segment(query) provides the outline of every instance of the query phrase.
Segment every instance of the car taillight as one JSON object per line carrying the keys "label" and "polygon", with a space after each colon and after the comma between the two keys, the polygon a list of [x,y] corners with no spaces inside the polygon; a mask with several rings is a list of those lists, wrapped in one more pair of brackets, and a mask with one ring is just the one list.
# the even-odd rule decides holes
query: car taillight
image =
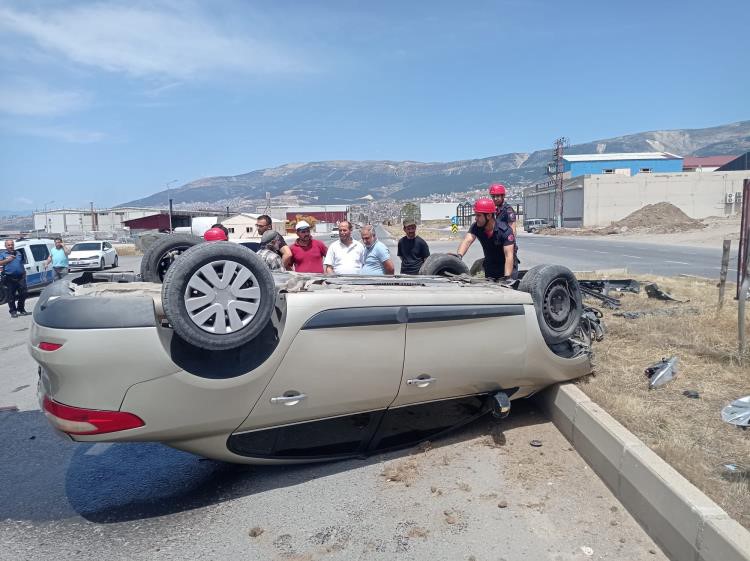
{"label": "car taillight", "polygon": [[39,350],[50,351],[54,351],[62,347],[64,345],[60,344],[47,342],[41,342],[38,346]]}
{"label": "car taillight", "polygon": [[137,416],[126,412],[88,409],[70,406],[59,403],[45,396],[43,402],[44,412],[51,424],[63,432],[76,435],[89,435],[109,433],[141,427],[145,425],[144,421]]}

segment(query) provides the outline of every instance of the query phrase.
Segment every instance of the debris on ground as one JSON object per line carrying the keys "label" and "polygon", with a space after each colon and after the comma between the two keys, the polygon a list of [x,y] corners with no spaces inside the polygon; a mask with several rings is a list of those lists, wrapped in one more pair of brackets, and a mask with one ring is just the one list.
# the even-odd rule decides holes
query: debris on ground
{"label": "debris on ground", "polygon": [[677,374],[677,365],[678,359],[675,355],[669,358],[664,358],[660,361],[646,368],[644,372],[649,379],[649,389],[653,389],[664,385],[673,379]]}
{"label": "debris on ground", "polygon": [[700,397],[700,393],[694,390],[685,390],[681,393],[683,393],[683,395],[691,399],[699,399]]}
{"label": "debris on ground", "polygon": [[403,482],[407,484],[411,482],[417,474],[418,468],[416,461],[413,459],[407,459],[407,460],[386,466],[381,474],[388,482]]}
{"label": "debris on ground", "polygon": [[259,527],[253,527],[248,532],[249,536],[254,538],[259,536],[264,533],[264,529]]}
{"label": "debris on ground", "polygon": [[596,291],[604,295],[609,295],[610,291],[636,293],[634,294],[640,293],[640,282],[634,279],[617,279],[585,280],[578,280],[580,286]]}
{"label": "debris on ground", "polygon": [[750,428],[750,395],[749,395],[733,401],[722,409],[721,413],[721,417],[724,422],[735,425],[744,429]]}
{"label": "debris on ground", "polygon": [[694,315],[698,315],[702,312],[699,308],[693,307],[672,307],[668,308],[647,310],[616,312],[613,315],[618,317],[622,317],[626,319],[636,319],[648,316],[673,316]]}
{"label": "debris on ground", "polygon": [[542,446],[542,442],[540,440],[534,439],[535,440],[531,440],[529,444],[533,447],[540,447]]}
{"label": "debris on ground", "polygon": [[645,289],[647,294],[649,298],[654,298],[659,300],[668,301],[673,301],[681,303],[689,302],[689,300],[678,300],[668,293],[660,289],[656,283],[650,282],[645,284]]}

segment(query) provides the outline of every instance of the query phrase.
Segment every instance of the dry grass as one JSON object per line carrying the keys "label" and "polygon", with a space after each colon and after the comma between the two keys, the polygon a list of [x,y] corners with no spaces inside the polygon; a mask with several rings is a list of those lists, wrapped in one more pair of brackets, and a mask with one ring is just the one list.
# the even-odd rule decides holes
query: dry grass
{"label": "dry grass", "polygon": [[[750,462],[750,433],[725,424],[720,417],[720,409],[732,400],[750,393],[750,356],[739,357],[737,347],[737,303],[733,299],[734,285],[728,285],[724,308],[717,316],[718,290],[714,282],[697,279],[635,276],[643,280],[651,280],[677,298],[691,300],[687,305],[648,299],[646,294],[622,294],[623,310],[645,310],[676,306],[698,307],[700,315],[645,317],[633,320],[615,317],[612,310],[603,310],[608,331],[606,340],[595,347],[595,374],[578,382],[581,389],[642,440],[683,475],[715,501],[745,527],[750,528],[750,470],[729,478],[723,464],[737,464],[747,469]],[[671,354],[679,356],[679,374],[665,386],[649,391],[643,368]],[[681,393],[687,389],[699,391],[700,399],[689,399]],[[586,301],[596,307],[596,301]]]}
{"label": "dry grass", "polygon": [[129,256],[142,255],[142,252],[138,250],[134,244],[113,244],[113,247],[117,250],[118,255],[125,256]]}

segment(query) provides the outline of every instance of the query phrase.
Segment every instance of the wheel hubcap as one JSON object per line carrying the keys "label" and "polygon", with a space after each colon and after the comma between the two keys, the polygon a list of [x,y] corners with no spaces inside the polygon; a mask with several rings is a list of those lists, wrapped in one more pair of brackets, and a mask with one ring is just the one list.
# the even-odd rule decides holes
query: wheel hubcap
{"label": "wheel hubcap", "polygon": [[574,307],[574,302],[567,285],[564,281],[558,281],[550,285],[546,292],[544,297],[543,308],[544,317],[548,326],[554,330],[561,331],[565,329],[570,321],[571,316],[571,312]]}
{"label": "wheel hubcap", "polygon": [[228,260],[217,260],[203,266],[190,277],[185,292],[185,306],[191,320],[201,329],[209,333],[222,334],[237,332],[250,323],[257,312],[261,298],[261,294],[257,279],[248,268],[234,261]]}

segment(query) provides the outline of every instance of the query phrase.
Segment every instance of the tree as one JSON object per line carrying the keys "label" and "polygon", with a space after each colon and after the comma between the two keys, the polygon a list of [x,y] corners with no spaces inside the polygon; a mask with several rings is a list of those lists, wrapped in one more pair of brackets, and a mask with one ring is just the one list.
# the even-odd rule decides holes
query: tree
{"label": "tree", "polygon": [[408,202],[401,208],[400,215],[401,220],[409,219],[414,220],[418,223],[422,222],[421,221],[421,214],[419,206],[412,202]]}

